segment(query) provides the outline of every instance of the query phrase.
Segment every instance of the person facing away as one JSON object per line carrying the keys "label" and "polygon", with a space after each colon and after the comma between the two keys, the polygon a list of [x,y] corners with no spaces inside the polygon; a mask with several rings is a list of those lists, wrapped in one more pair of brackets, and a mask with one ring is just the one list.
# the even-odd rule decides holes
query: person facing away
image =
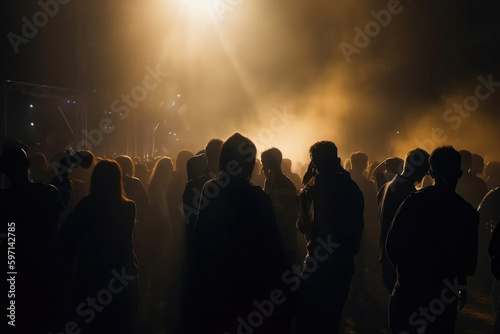
{"label": "person facing away", "polygon": [[[285,333],[290,331],[291,319],[287,317],[286,291],[280,277],[287,268],[287,263],[274,214],[271,199],[261,188],[250,183],[250,179],[255,165],[256,147],[250,139],[236,132],[222,143],[219,162],[220,170],[217,176],[205,184],[201,202],[207,204],[200,207],[193,238],[191,283],[188,321],[192,326],[191,333],[235,333],[239,332],[268,333]],[[256,303],[262,305],[263,301],[267,310],[273,307],[273,312],[256,326],[250,325],[256,323],[251,314],[256,314]],[[269,298],[276,289],[281,291],[278,305],[272,304]]]}
{"label": "person facing away", "polygon": [[390,157],[381,162],[374,170],[372,176],[375,180],[377,187],[378,192],[382,187],[385,184],[393,179],[395,175],[399,174],[403,171],[403,167],[404,161],[397,157]]}
{"label": "person facing away", "polygon": [[411,194],[399,208],[388,234],[386,245],[387,254],[397,273],[397,280],[389,304],[389,320],[392,333],[437,333],[441,334],[454,333],[458,307],[462,308],[466,302],[467,276],[472,276],[476,268],[478,241],[478,227],[479,217],[477,211],[455,192],[457,183],[462,174],[460,154],[450,145],[434,149],[430,157],[430,172],[435,181],[435,185],[420,190]]}
{"label": "person facing away", "polygon": [[487,186],[488,190],[492,190],[499,186],[500,186],[500,162],[496,161],[491,161],[489,162],[488,162],[485,168],[485,179]]}
{"label": "person facing away", "polygon": [[297,259],[298,246],[296,222],[298,217],[298,204],[296,199],[297,191],[293,182],[281,171],[282,155],[280,150],[276,148],[272,148],[265,151],[261,154],[261,159],[264,173],[266,177],[264,186],[264,190],[271,198],[277,222],[283,245],[286,251],[289,265],[298,264],[304,259]]}
{"label": "person facing away", "polygon": [[5,298],[4,310],[11,306],[7,300],[15,300],[15,319],[6,319],[7,323],[13,320],[14,328],[23,333],[30,333],[47,332],[49,323],[51,273],[53,266],[52,256],[59,216],[64,207],[57,190],[54,186],[38,183],[33,183],[29,178],[29,160],[25,151],[20,148],[10,148],[3,150],[0,156],[0,173],[4,173],[8,179],[9,183],[8,187],[0,190],[0,216],[4,237],[1,243],[2,254],[5,254],[5,264],[8,272],[18,272],[15,276],[6,275],[9,286],[15,285],[15,293],[7,292],[7,284],[2,284],[6,288],[5,296],[10,295],[9,299]]}
{"label": "person facing away", "polygon": [[220,149],[222,145],[222,140],[214,138],[208,142],[205,148],[205,156],[207,167],[203,172],[201,176],[192,179],[187,183],[183,193],[183,205],[182,205],[184,216],[184,221],[186,225],[188,244],[192,239],[192,238],[198,214],[203,187],[205,183],[214,177],[219,168],[218,164],[219,164]]}
{"label": "person facing away", "polygon": [[141,181],[136,177],[134,177],[135,171],[135,166],[132,159],[129,156],[123,155],[115,157],[115,161],[119,164],[122,172],[123,184],[125,195],[135,203],[137,212],[136,213],[137,216],[136,219],[139,225],[143,222],[150,203],[149,198],[145,189]]}
{"label": "person facing away", "polygon": [[[489,257],[487,259],[489,272],[494,276],[493,283],[493,288],[491,291],[491,295],[495,320],[494,319],[493,332],[495,334],[500,333],[500,248],[500,228],[498,228],[498,224],[500,221],[500,186],[488,192],[478,208],[478,210],[480,217],[480,230],[485,229],[488,233],[488,239],[479,241],[487,244]],[[479,248],[479,256],[483,256],[485,255],[480,253],[485,250]]]}
{"label": "person facing away", "polygon": [[296,189],[300,189],[301,185],[301,181],[300,176],[292,171],[292,162],[289,158],[284,158],[283,160],[282,158],[282,163],[281,167],[283,172],[294,184],[296,188]]}
{"label": "person facing away", "polygon": [[172,229],[169,211],[168,210],[168,201],[167,190],[172,179],[173,165],[171,158],[163,157],[158,159],[153,169],[150,183],[148,189],[148,196],[150,200],[150,206],[145,218],[144,231],[146,235],[144,237],[144,245],[147,250],[144,255],[139,258],[140,263],[144,273],[142,281],[150,278],[152,302],[160,303],[163,291],[162,286],[164,282],[167,268],[167,258],[172,240]]}
{"label": "person facing away", "polygon": [[461,196],[468,202],[476,209],[477,209],[481,201],[486,194],[488,190],[485,181],[480,178],[476,175],[471,172],[470,171],[472,164],[472,156],[471,152],[464,150],[459,151],[462,160],[461,167],[463,171],[463,175],[458,182],[456,192]]}
{"label": "person facing away", "polygon": [[375,183],[367,178],[365,174],[368,164],[368,156],[362,152],[353,152],[350,156],[349,162],[350,168],[348,170],[352,179],[358,186],[363,194],[364,202],[364,229],[363,236],[361,240],[360,250],[356,258],[356,266],[358,269],[353,277],[352,286],[352,297],[357,299],[361,298],[361,294],[365,288],[365,279],[371,279],[371,274],[377,271],[377,263],[378,257],[376,251],[378,243],[377,237],[379,233],[379,219],[378,215],[376,187]]}
{"label": "person facing away", "polygon": [[384,185],[379,192],[379,196],[381,200],[379,211],[380,222],[379,253],[379,260],[382,274],[383,282],[390,295],[392,293],[396,279],[396,272],[387,255],[385,247],[388,232],[395,215],[398,209],[405,199],[412,193],[416,191],[415,183],[420,183],[423,177],[428,173],[430,165],[428,160],[430,155],[423,149],[418,148],[408,152],[406,156],[402,173],[397,175],[389,182]]}
{"label": "person facing away", "polygon": [[103,160],[96,164],[91,176],[90,193],[79,202],[62,228],[58,243],[60,272],[58,276],[60,293],[58,319],[53,330],[59,332],[63,330],[68,322],[74,321],[83,333],[132,333],[135,316],[140,294],[139,290],[138,273],[132,239],[135,221],[135,203],[126,198],[122,186],[121,170],[117,162],[112,160]]}
{"label": "person facing away", "polygon": [[348,296],[352,277],[355,269],[354,256],[358,253],[364,224],[363,216],[364,208],[363,196],[359,188],[351,178],[348,172],[342,168],[337,152],[337,147],[333,142],[321,141],[311,146],[310,151],[311,158],[317,172],[314,177],[314,171],[310,172],[311,177],[301,191],[310,194],[313,203],[303,203],[304,197],[299,195],[300,209],[313,212],[301,212],[298,224],[300,231],[308,236],[307,252],[301,276],[302,280],[300,285],[297,316],[298,333],[338,333],[342,315],[342,311]]}

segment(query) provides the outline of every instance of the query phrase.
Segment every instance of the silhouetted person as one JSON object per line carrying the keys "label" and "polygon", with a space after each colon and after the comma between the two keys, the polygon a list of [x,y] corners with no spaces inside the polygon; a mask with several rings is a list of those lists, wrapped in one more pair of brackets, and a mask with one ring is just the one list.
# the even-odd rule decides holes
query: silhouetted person
{"label": "silhouetted person", "polygon": [[272,148],[265,151],[261,154],[261,159],[263,166],[263,170],[266,177],[265,181],[264,190],[271,198],[282,242],[286,252],[289,265],[298,264],[304,259],[297,259],[298,248],[296,223],[298,216],[298,204],[296,199],[297,191],[293,183],[281,170],[282,154],[280,150],[276,148]]}
{"label": "silhouetted person", "polygon": [[[288,299],[280,277],[286,271],[286,261],[277,226],[270,197],[258,186],[249,183],[255,164],[256,149],[254,143],[236,132],[223,143],[220,154],[220,172],[216,177],[205,184],[201,203],[208,203],[200,209],[194,234],[193,251],[193,286],[191,290],[189,322],[193,325],[192,333],[235,333],[239,332],[268,333],[286,333],[290,331],[290,324],[284,316]],[[263,311],[256,304],[265,305],[266,316],[260,313],[261,320],[250,315]],[[279,304],[273,303],[270,299],[276,300]],[[267,313],[272,308],[273,312]]]}
{"label": "silhouetted person", "polygon": [[175,170],[172,174],[172,180],[168,187],[167,195],[168,201],[167,201],[171,224],[171,238],[169,238],[169,251],[167,255],[167,261],[168,275],[166,275],[165,288],[165,321],[167,325],[167,332],[176,332],[180,323],[180,315],[183,289],[182,287],[185,276],[187,249],[187,233],[182,210],[182,198],[185,187],[188,181],[187,172],[187,161],[195,155],[187,150],[181,150],[177,155],[175,163]]}
{"label": "silhouetted person", "polygon": [[495,228],[492,235],[491,240],[489,244],[490,268],[493,275],[496,280],[492,292],[492,300],[494,311],[494,315],[495,317],[493,329],[493,334],[497,334],[500,333],[500,280],[500,228],[498,228],[498,223],[500,220],[498,220]]}
{"label": "silhouetted person", "polygon": [[392,222],[398,209],[405,199],[411,194],[416,191],[415,184],[421,182],[422,178],[429,172],[429,155],[424,149],[416,149],[411,151],[406,155],[403,172],[395,176],[394,179],[384,185],[379,192],[381,200],[379,213],[380,217],[379,247],[380,253],[380,262],[383,281],[388,292],[392,293],[396,279],[396,272],[387,255],[385,247],[387,235]]}
{"label": "silhouetted person", "polygon": [[265,179],[265,174],[263,173],[261,160],[257,159],[256,159],[255,163],[255,167],[252,174],[250,181],[253,185],[256,185],[261,187],[262,188],[264,187]]}
{"label": "silhouetted person", "polygon": [[[354,256],[358,253],[363,229],[363,196],[359,188],[349,175],[341,166],[340,159],[337,155],[337,148],[333,142],[322,141],[314,144],[310,149],[310,154],[317,172],[315,177],[311,167],[311,178],[300,192],[312,194],[312,203],[304,203],[304,196],[300,195],[300,206],[301,212],[298,224],[300,231],[307,235],[308,241],[307,247],[308,251],[301,276],[300,293],[297,318],[298,326],[298,333],[338,333],[342,315],[343,308],[348,296],[352,277],[355,269]],[[314,215],[310,214],[312,208]]]}
{"label": "silhouetted person", "polygon": [[294,184],[296,188],[296,189],[300,189],[302,185],[300,176],[292,171],[292,161],[287,158],[282,159],[282,163],[281,167],[283,172]]}
{"label": "silhouetted person", "polygon": [[[52,266],[52,254],[59,214],[64,208],[57,191],[55,187],[40,183],[32,183],[29,179],[29,160],[24,150],[20,148],[11,148],[3,151],[0,156],[0,170],[9,180],[9,186],[5,189],[0,189],[0,215],[2,227],[2,231],[5,235],[1,242],[5,263],[3,272],[17,272],[12,275],[6,274],[8,281],[2,284],[5,289],[2,306],[3,310],[8,314],[7,308],[11,307],[10,300],[15,300],[15,319],[3,318],[4,322],[14,320],[15,327],[9,327],[20,333],[46,333],[48,330],[51,295],[50,287]],[[10,290],[15,290],[13,295],[7,299]]]}
{"label": "silhouetted person", "polygon": [[454,333],[458,307],[462,308],[466,300],[466,275],[473,275],[476,267],[477,253],[477,231],[479,218],[476,210],[455,192],[456,185],[462,174],[460,165],[461,155],[450,146],[435,148],[430,157],[430,172],[436,184],[413,193],[405,200],[397,212],[387,238],[386,251],[397,272],[397,281],[389,303],[390,325],[392,333],[437,333],[441,334]]}
{"label": "silhouetted person", "polygon": [[496,161],[489,161],[485,168],[485,179],[487,186],[488,190],[491,190],[499,186],[500,186],[500,162]]}
{"label": "silhouetted person", "polygon": [[54,155],[51,165],[52,179],[51,184],[57,188],[64,205],[65,205],[65,209],[60,216],[59,227],[60,229],[67,217],[77,204],[86,194],[86,189],[85,182],[77,178],[74,171],[81,169],[77,167],[81,166],[85,169],[90,169],[93,165],[94,155],[89,151],[78,151],[72,155],[69,151],[67,152],[60,152]]}
{"label": "silhouetted person", "polygon": [[46,157],[43,153],[33,153],[30,157],[30,171],[33,182],[38,183],[43,183],[48,184],[51,182],[53,175],[51,171],[51,168]]}
{"label": "silhouetted person", "polygon": [[353,297],[357,298],[361,297],[360,293],[365,289],[365,278],[372,279],[369,277],[377,271],[378,256],[375,250],[378,248],[379,220],[377,205],[377,200],[376,187],[375,183],[367,178],[364,174],[368,165],[368,156],[362,152],[355,152],[350,155],[350,176],[360,189],[363,195],[364,201],[364,231],[359,252],[356,258],[356,266],[358,269],[354,275],[352,283],[353,287],[352,292]]}
{"label": "silhouetted person", "polygon": [[60,266],[67,269],[62,272],[67,277],[59,277],[63,299],[60,305],[62,317],[54,330],[60,332],[69,321],[74,321],[83,333],[132,333],[139,297],[139,287],[137,266],[135,260],[132,238],[135,220],[135,204],[124,196],[121,171],[117,161],[103,160],[96,164],[91,177],[90,194],[81,200],[70,215],[61,232],[59,247],[61,259]]}
{"label": "silhouetted person", "polygon": [[126,196],[134,202],[136,206],[136,219],[139,225],[144,222],[145,215],[148,209],[149,205],[149,199],[147,195],[146,191],[141,181],[136,177],[134,177],[135,171],[135,166],[132,160],[129,156],[122,155],[116,157],[115,161],[119,164],[122,171],[123,182],[123,186]]}
{"label": "silhouetted person", "polygon": [[143,184],[144,188],[148,188],[149,187],[150,177],[150,171],[147,165],[143,163],[137,163],[135,166],[135,171],[134,176],[138,178],[141,182]]}
{"label": "silhouetted person", "polygon": [[469,151],[461,150],[459,152],[462,159],[462,163],[461,167],[464,173],[458,183],[456,191],[461,196],[468,202],[476,209],[477,209],[481,201],[487,192],[487,187],[485,181],[480,178],[474,174],[469,171],[472,165],[472,155]]}
{"label": "silhouetted person", "polygon": [[485,165],[484,160],[480,155],[474,153],[471,157],[471,164],[470,171],[469,169],[470,174],[480,177],[482,179],[484,169]]}
{"label": "silhouetted person", "polygon": [[374,179],[373,173],[376,168],[379,164],[379,162],[377,161],[371,161],[367,169],[367,178],[372,181],[375,182],[375,177]]}
{"label": "silhouetted person", "polygon": [[500,187],[498,187],[488,192],[481,202],[479,206],[478,211],[480,215],[480,229],[486,230],[488,234],[488,239],[490,239],[492,233],[496,225],[500,219]]}
{"label": "silhouetted person", "polygon": [[188,182],[201,176],[205,173],[208,167],[205,153],[203,152],[202,152],[190,158],[187,162],[187,172]]}
{"label": "silhouetted person", "polygon": [[141,269],[144,262],[146,271],[143,280],[150,278],[151,290],[151,300],[154,307],[158,308],[162,300],[163,292],[163,287],[168,269],[167,258],[172,246],[173,230],[168,203],[169,199],[167,195],[168,189],[172,179],[172,175],[174,167],[171,158],[164,157],[157,160],[156,164],[152,172],[151,181],[148,190],[148,196],[150,200],[150,206],[145,218],[145,246],[147,250],[143,258],[139,258]]}
{"label": "silhouetted person", "polygon": [[198,214],[203,187],[205,183],[213,178],[219,169],[219,165],[220,149],[223,142],[219,139],[211,139],[207,144],[205,148],[205,156],[207,168],[201,176],[191,179],[186,185],[183,195],[183,206],[184,220],[187,232],[188,242],[190,242],[192,238]]}
{"label": "silhouetted person", "polygon": [[402,159],[396,157],[392,157],[386,159],[379,164],[373,171],[372,177],[374,178],[377,186],[377,191],[380,191],[383,185],[392,180],[396,174],[402,174],[404,162]]}
{"label": "silhouetted person", "polygon": [[[495,273],[495,269],[493,269],[492,254],[498,251],[498,236],[500,229],[496,228],[500,219],[500,186],[490,191],[489,191],[480,204],[478,210],[480,218],[479,233],[479,243],[478,266],[480,261],[487,268],[488,272],[484,274],[484,281],[485,289],[490,287],[493,282],[493,287],[491,291],[491,296],[495,318],[494,329],[493,333],[500,333],[500,285],[498,278],[492,277]],[[498,266],[499,257],[495,257],[495,266]],[[496,233],[495,242],[491,235]],[[491,247],[496,248],[496,251]]]}

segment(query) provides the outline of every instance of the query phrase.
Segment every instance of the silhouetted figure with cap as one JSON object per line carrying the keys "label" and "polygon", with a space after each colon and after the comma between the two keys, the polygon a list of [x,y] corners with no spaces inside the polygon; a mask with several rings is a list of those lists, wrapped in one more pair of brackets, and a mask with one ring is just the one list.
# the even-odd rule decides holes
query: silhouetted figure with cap
{"label": "silhouetted figure with cap", "polygon": [[380,217],[379,258],[382,274],[383,282],[390,295],[393,290],[396,279],[396,272],[387,255],[385,247],[388,232],[395,215],[398,209],[405,199],[412,193],[416,191],[415,184],[420,183],[423,177],[428,173],[430,165],[428,160],[430,155],[423,149],[415,149],[407,153],[405,160],[403,173],[397,175],[389,182],[384,185],[380,191],[380,197],[381,199],[379,211]]}
{"label": "silhouetted figure with cap", "polygon": [[430,157],[430,172],[436,184],[413,193],[405,200],[398,210],[388,234],[386,246],[387,254],[397,273],[397,280],[389,304],[390,326],[392,333],[437,333],[441,334],[454,333],[458,307],[462,308],[466,301],[467,276],[473,275],[476,270],[479,217],[477,211],[454,191],[462,174],[460,154],[450,146],[435,148]]}
{"label": "silhouetted figure with cap", "polygon": [[[40,183],[32,183],[29,178],[29,160],[24,150],[20,148],[4,149],[0,156],[0,170],[8,178],[9,186],[4,189],[0,189],[0,218],[6,238],[1,241],[5,262],[4,270],[18,274],[7,274],[7,284],[1,285],[6,288],[3,300],[8,303],[14,299],[15,319],[4,318],[4,321],[14,320],[15,327],[10,327],[22,333],[46,333],[49,328],[49,312],[51,308],[51,275],[53,267],[52,255],[59,215],[64,208],[63,204],[55,187]],[[8,291],[7,287],[14,288],[14,297],[7,299]],[[2,304],[4,312],[11,304]]]}
{"label": "silhouetted figure with cap", "polygon": [[347,171],[342,168],[335,144],[327,141],[322,141],[314,144],[310,149],[311,158],[318,173],[314,175],[312,168],[308,177],[309,181],[301,191],[311,194],[312,203],[303,203],[304,199],[301,195],[300,209],[307,212],[301,212],[298,227],[308,238],[307,249],[308,251],[300,278],[285,277],[286,281],[296,282],[292,289],[299,287],[298,313],[297,317],[298,333],[338,333],[342,316],[343,308],[348,297],[352,276],[355,269],[354,256],[358,253],[364,224],[363,217],[364,206],[362,193]]}
{"label": "silhouetted figure with cap", "polygon": [[216,177],[205,184],[199,214],[194,233],[192,283],[190,302],[189,323],[193,325],[192,333],[282,333],[290,332],[290,318],[286,318],[287,310],[287,299],[281,276],[287,268],[286,261],[277,226],[270,197],[258,186],[254,186],[249,182],[255,165],[256,148],[252,141],[236,132],[222,144],[220,155],[220,172]]}

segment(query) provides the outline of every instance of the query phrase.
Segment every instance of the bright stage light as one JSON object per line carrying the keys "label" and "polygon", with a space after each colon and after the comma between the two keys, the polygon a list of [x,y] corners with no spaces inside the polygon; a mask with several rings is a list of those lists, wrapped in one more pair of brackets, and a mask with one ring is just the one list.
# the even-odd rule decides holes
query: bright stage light
{"label": "bright stage light", "polygon": [[207,0],[178,0],[184,8],[188,10],[191,14],[195,13],[197,16],[200,15],[206,15],[210,13],[210,11],[213,7],[213,1]]}

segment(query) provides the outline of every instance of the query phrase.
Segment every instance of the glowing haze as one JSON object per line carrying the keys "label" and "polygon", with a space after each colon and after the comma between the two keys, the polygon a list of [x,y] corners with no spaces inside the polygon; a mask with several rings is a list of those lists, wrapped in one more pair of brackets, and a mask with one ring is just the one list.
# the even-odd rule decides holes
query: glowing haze
{"label": "glowing haze", "polygon": [[[479,103],[479,107],[457,126],[457,121],[446,121],[443,114],[455,104],[462,104],[468,96],[474,96],[479,76],[500,82],[498,39],[500,35],[495,19],[500,5],[491,1],[409,1],[377,0],[335,1],[313,0],[303,1],[231,0],[194,1],[183,0],[92,2],[99,10],[95,17],[98,34],[98,58],[102,65],[97,76],[102,96],[102,108],[107,108],[112,100],[141,82],[147,66],[160,66],[171,74],[162,86],[150,94],[135,112],[152,116],[162,112],[162,106],[178,93],[182,95],[184,105],[176,112],[174,124],[180,140],[175,147],[165,150],[170,154],[183,147],[198,152],[211,137],[224,138],[236,130],[252,137],[260,150],[273,146],[280,148],[286,157],[306,162],[309,146],[317,140],[331,140],[338,144],[340,155],[345,159],[352,151],[363,150],[373,159],[379,160],[391,155],[402,156],[420,143],[430,149],[429,139],[439,145],[452,144],[458,149],[467,149],[500,161],[498,148],[500,143],[499,124],[500,87]],[[100,149],[125,150],[117,145],[127,126],[117,126],[116,139],[109,139]],[[283,127],[270,124],[277,111],[293,115]]]}

